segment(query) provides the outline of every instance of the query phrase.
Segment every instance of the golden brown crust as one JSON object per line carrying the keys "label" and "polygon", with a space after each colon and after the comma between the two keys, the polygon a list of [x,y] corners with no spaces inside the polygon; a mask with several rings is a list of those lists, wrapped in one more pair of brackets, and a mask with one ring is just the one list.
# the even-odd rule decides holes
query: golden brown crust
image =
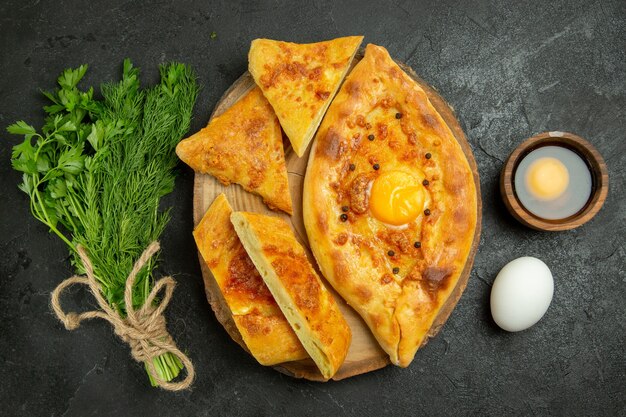
{"label": "golden brown crust", "polygon": [[[349,304],[362,316],[393,363],[407,367],[422,343],[439,311],[456,285],[470,251],[477,220],[477,198],[471,170],[462,150],[444,121],[431,104],[423,90],[393,62],[384,48],[368,44],[363,60],[355,66],[330,107],[318,131],[309,160],[303,191],[304,220],[312,250],[324,275]],[[425,186],[428,215],[422,214],[404,230],[390,228],[373,218],[368,209],[367,185],[380,174],[392,170],[423,173],[428,182]],[[344,204],[350,207],[347,222],[340,221],[341,208]],[[378,163],[379,171],[371,168]],[[391,272],[396,266],[400,273]]]}
{"label": "golden brown crust", "polygon": [[292,214],[292,206],[282,140],[281,128],[272,108],[263,95],[259,88],[255,87],[221,115],[212,119],[207,126],[195,134],[179,143],[176,149],[177,156],[196,171],[212,175],[226,186],[233,182],[239,184],[247,191],[260,195],[270,208],[276,208]]}
{"label": "golden brown crust", "polygon": [[286,134],[298,156],[302,156],[314,134],[323,114],[336,92],[363,38],[362,36],[352,36],[311,44],[299,44],[263,39],[257,39],[252,42],[249,54],[249,70],[257,84],[274,109]]}
{"label": "golden brown crust", "polygon": [[232,210],[224,194],[220,194],[209,208],[201,221],[193,232],[198,248],[206,264],[209,268],[229,308],[237,328],[245,344],[253,356],[263,365],[274,365],[279,363],[302,359],[308,356],[244,249],[231,224],[230,217]]}
{"label": "golden brown crust", "polygon": [[303,248],[297,241],[289,225],[283,220],[277,217],[245,212],[236,212],[231,216],[231,220],[246,250],[261,273],[262,277],[298,336],[325,378],[332,377],[344,361],[351,341],[351,333],[349,327],[332,296],[321,281],[309,261]]}

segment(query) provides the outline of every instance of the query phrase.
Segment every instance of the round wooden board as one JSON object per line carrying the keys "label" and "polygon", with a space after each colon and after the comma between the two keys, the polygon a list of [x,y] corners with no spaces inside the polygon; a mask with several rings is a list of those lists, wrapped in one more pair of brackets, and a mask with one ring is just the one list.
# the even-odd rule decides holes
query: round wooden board
{"label": "round wooden board", "polygon": [[[194,183],[194,225],[197,225],[215,197],[221,193],[225,193],[234,210],[249,211],[280,216],[290,222],[298,239],[307,251],[311,262],[315,265],[314,259],[310,252],[302,215],[302,187],[311,145],[300,159],[293,151],[288,140],[284,140],[285,154],[294,212],[291,217],[284,213],[268,209],[259,197],[245,191],[238,185],[224,186],[211,176],[196,173]],[[451,108],[438,93],[435,89],[420,79],[410,67],[399,63],[403,70],[419,83],[427,94],[431,102],[449,126],[464,152],[467,158],[473,174],[477,192],[478,218],[472,247],[461,276],[455,288],[435,320],[424,343],[431,337],[435,336],[446,321],[460,298],[467,284],[480,238],[482,205],[478,170],[469,144]],[[390,363],[388,356],[379,346],[366,324],[355,311],[344,302],[342,298],[327,285],[335,297],[352,331],[352,343],[344,363],[332,379],[338,380],[382,368]],[[216,283],[199,253],[201,266],[207,298],[217,318],[232,338],[243,348],[247,350],[237,329]],[[227,90],[217,104],[209,119],[221,114],[255,86],[254,81],[247,71]],[[294,377],[318,381],[324,380],[311,359],[301,361],[285,363],[275,367],[279,371]],[[362,50],[354,59],[353,66],[363,57]]]}

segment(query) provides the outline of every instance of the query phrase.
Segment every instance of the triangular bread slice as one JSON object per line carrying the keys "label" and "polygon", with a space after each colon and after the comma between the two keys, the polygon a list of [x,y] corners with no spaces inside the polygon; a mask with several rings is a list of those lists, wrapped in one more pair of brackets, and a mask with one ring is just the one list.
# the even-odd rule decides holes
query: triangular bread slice
{"label": "triangular bread slice", "polygon": [[274,111],[257,86],[221,115],[212,119],[205,128],[179,143],[176,148],[176,152],[180,159],[197,172],[213,175],[224,185],[235,183],[239,184],[247,191],[260,195],[270,208],[276,208],[292,214],[292,203],[290,193],[280,125]]}
{"label": "triangular bread slice", "polygon": [[350,36],[322,42],[307,44],[300,44],[264,39],[257,39],[252,41],[249,53],[249,70],[257,84],[274,109],[286,134],[289,139],[296,154],[301,157],[306,150],[325,112],[336,93],[351,64],[353,58],[363,40],[363,36]]}
{"label": "triangular bread slice", "polygon": [[[256,360],[263,365],[271,365],[303,359],[309,357],[257,271],[243,247],[230,221],[232,209],[223,193],[214,200],[193,233],[197,246],[221,293],[244,343]],[[204,286],[214,288],[213,283],[207,281]]]}
{"label": "triangular bread slice", "polygon": [[324,378],[329,379],[335,374],[345,359],[351,340],[351,332],[349,327],[333,297],[323,284],[310,263],[303,248],[297,241],[289,225],[283,220],[277,217],[245,212],[234,212],[231,216],[231,221],[243,245],[302,344],[317,366]]}

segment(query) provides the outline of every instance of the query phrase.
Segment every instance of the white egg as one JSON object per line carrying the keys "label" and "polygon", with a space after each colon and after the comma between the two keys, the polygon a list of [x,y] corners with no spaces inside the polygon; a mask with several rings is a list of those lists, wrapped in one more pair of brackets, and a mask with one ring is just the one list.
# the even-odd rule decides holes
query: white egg
{"label": "white egg", "polygon": [[544,315],[552,300],[554,287],[553,278],[550,270],[545,263],[535,257],[520,257],[510,262],[501,269],[494,282],[491,292],[490,303],[492,316],[498,326],[507,331],[514,332],[525,330],[539,321]]}

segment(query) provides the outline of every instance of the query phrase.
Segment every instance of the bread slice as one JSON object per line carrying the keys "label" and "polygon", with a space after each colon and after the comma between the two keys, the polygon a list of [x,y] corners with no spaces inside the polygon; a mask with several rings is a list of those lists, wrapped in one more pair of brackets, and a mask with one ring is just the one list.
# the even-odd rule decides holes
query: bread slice
{"label": "bread slice", "polygon": [[287,172],[280,125],[274,111],[259,89],[255,87],[221,115],[212,119],[206,127],[190,137],[180,142],[176,148],[176,152],[180,159],[197,172],[213,175],[226,186],[232,183],[240,184],[246,191],[258,194],[271,209],[280,209],[292,215],[292,202],[289,190]]}
{"label": "bread slice", "polygon": [[301,157],[306,150],[317,129],[325,112],[336,93],[351,64],[353,58],[363,40],[363,36],[350,36],[322,42],[307,44],[300,44],[264,39],[257,39],[252,41],[249,53],[249,70],[257,84],[274,109],[286,134],[289,139],[296,154]]}
{"label": "bread slice", "polygon": [[302,246],[298,243],[289,225],[283,220],[277,217],[245,212],[234,212],[231,216],[231,221],[243,245],[296,334],[325,379],[331,378],[337,371],[345,359],[351,340],[351,331],[332,296],[321,281],[309,261]]}
{"label": "bread slice", "polygon": [[[220,194],[209,208],[193,233],[198,248],[222,294],[245,345],[258,362],[264,365],[271,365],[308,358],[308,355],[272,296],[244,249],[230,221],[232,210],[224,194]],[[208,286],[212,283],[204,283]]]}

